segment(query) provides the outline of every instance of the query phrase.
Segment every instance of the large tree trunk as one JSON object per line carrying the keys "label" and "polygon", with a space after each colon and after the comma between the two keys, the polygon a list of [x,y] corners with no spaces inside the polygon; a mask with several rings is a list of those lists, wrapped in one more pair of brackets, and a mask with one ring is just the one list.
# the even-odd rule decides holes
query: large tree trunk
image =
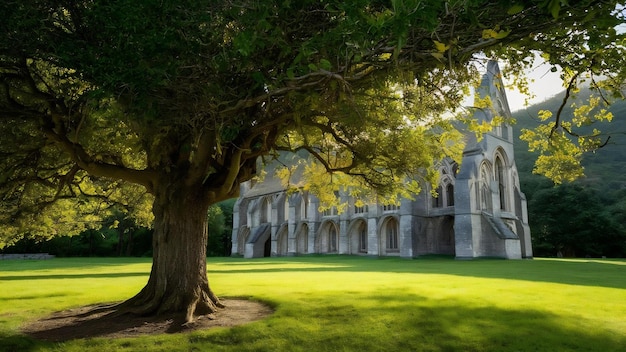
{"label": "large tree trunk", "polygon": [[120,307],[124,311],[146,315],[173,314],[184,323],[193,322],[194,316],[211,314],[218,308],[223,307],[216,295],[210,289],[207,276],[206,263],[207,228],[207,212],[211,202],[206,192],[202,192],[201,187],[179,186],[171,184],[156,190],[153,211],[155,216],[153,240],[153,264],[148,283],[136,296],[123,303]]}

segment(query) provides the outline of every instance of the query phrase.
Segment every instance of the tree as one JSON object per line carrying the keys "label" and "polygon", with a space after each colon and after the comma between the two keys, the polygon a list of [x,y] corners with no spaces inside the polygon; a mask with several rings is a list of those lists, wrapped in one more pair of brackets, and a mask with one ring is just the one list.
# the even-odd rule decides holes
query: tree
{"label": "tree", "polygon": [[611,215],[607,214],[600,199],[595,195],[593,190],[577,185],[561,185],[556,187],[540,190],[534,196],[529,207],[532,212],[529,216],[533,230],[533,240],[539,252],[543,251],[545,255],[558,255],[570,257],[581,256],[623,256],[624,245],[626,238],[617,222]]}
{"label": "tree", "polygon": [[209,314],[222,305],[209,286],[206,269],[207,211],[212,204],[238,195],[239,184],[255,176],[258,158],[272,156],[279,151],[307,151],[315,161],[307,168],[306,175],[328,175],[321,183],[337,187],[340,182],[357,190],[373,189],[358,196],[408,194],[434,178],[432,165],[445,156],[459,156],[462,149],[461,136],[444,113],[456,110],[477,75],[474,63],[485,57],[511,58],[513,72],[531,65],[532,49],[550,53],[550,61],[577,72],[592,70],[612,78],[611,70],[624,68],[621,38],[613,28],[623,21],[615,11],[616,1],[590,1],[528,0],[515,3],[479,0],[447,1],[434,0],[350,1],[311,0],[293,1],[152,1],[148,0],[90,1],[8,1],[0,5],[2,35],[0,39],[0,85],[2,222],[10,225],[2,233],[5,242],[16,234],[78,231],[81,227],[75,219],[111,203],[125,203],[125,195],[146,192],[153,198],[153,265],[148,283],[137,295],[116,307],[119,313],[153,314],[176,313],[187,323],[199,314]]}

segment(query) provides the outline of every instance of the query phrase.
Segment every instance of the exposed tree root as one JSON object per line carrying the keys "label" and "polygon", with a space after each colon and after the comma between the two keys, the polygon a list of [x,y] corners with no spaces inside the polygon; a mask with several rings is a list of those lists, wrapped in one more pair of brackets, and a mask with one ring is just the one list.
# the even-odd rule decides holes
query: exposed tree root
{"label": "exposed tree root", "polygon": [[118,304],[111,304],[81,307],[54,313],[51,316],[27,323],[20,330],[24,333],[34,338],[49,341],[62,341],[81,338],[106,337],[110,338],[123,337],[135,337],[153,334],[175,333],[188,332],[200,329],[209,329],[213,327],[224,327],[233,326],[264,318],[273,312],[272,308],[262,303],[258,302],[240,299],[225,299],[228,309],[221,309],[214,315],[215,319],[210,319],[213,315],[205,316],[197,316],[193,322],[181,324],[176,322],[173,316],[166,314],[158,316],[141,316],[128,313],[121,320],[117,315],[121,313],[117,311]]}
{"label": "exposed tree root", "polygon": [[149,290],[147,286],[135,296],[119,304],[106,306],[100,306],[95,308],[86,314],[94,314],[109,311],[111,315],[116,316],[128,315],[143,316],[158,316],[162,315],[175,316],[176,323],[184,326],[194,322],[197,317],[205,317],[209,319],[214,319],[213,314],[225,306],[213,292],[207,287],[197,288],[193,294],[184,294],[176,291],[172,292],[167,291],[160,294],[154,294],[159,290]]}

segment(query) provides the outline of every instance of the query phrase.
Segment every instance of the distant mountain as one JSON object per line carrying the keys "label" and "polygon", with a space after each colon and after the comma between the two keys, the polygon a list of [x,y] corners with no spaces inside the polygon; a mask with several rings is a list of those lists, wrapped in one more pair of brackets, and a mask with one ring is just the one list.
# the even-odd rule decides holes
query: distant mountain
{"label": "distant mountain", "polygon": [[[585,177],[577,182],[587,187],[591,187],[599,191],[614,192],[618,190],[626,189],[626,101],[616,101],[608,108],[614,115],[613,121],[609,123],[597,123],[589,127],[589,131],[595,127],[610,137],[608,144],[594,153],[590,153],[584,156],[583,163],[585,170]],[[535,127],[540,123],[537,119],[539,110],[549,110],[556,114],[565,94],[561,93],[543,102],[513,113],[513,117],[518,121],[514,128],[516,161],[520,175],[521,183],[545,183],[541,176],[531,174],[537,155],[528,152],[528,145],[519,139],[521,129]],[[569,101],[563,111],[564,116],[571,116],[572,112]],[[578,93],[578,101],[589,96],[589,90]],[[529,185],[530,189],[525,192],[532,191],[533,185]]]}

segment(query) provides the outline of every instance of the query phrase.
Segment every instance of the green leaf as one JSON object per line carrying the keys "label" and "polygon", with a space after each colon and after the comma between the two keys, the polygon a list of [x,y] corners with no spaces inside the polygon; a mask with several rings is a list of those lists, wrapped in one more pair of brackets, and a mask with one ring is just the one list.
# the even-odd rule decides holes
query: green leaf
{"label": "green leaf", "polygon": [[561,6],[561,0],[551,0],[549,4],[548,3],[548,8],[554,19],[558,19]]}
{"label": "green leaf", "polygon": [[520,4],[518,4],[511,7],[507,10],[507,14],[509,15],[513,15],[519,13],[524,10],[524,6]]}
{"label": "green leaf", "polygon": [[264,75],[260,72],[257,71],[257,72],[252,73],[252,77],[256,83],[260,84],[264,84],[265,80]]}
{"label": "green leaf", "polygon": [[332,65],[330,61],[326,59],[321,59],[320,62],[320,68],[325,70],[329,71],[332,69]]}

